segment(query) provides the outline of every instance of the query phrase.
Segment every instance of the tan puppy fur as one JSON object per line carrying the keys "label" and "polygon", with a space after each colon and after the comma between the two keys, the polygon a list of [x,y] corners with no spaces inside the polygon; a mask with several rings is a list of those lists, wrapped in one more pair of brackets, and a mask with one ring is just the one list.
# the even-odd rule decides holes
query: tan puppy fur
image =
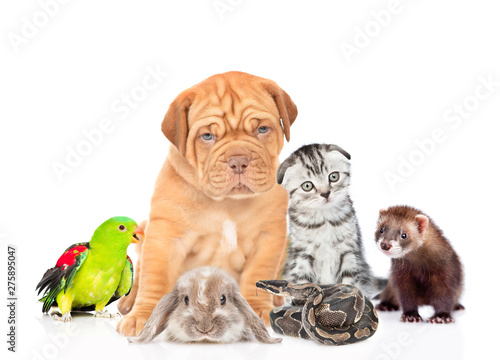
{"label": "tan puppy fur", "polygon": [[289,140],[290,127],[297,115],[296,106],[287,94],[272,81],[240,72],[231,72],[213,76],[181,93],[170,106],[162,125],[162,130],[172,144],[169,153],[157,179],[151,203],[151,209],[145,240],[140,248],[137,274],[132,292],[119,303],[120,312],[128,314],[118,323],[117,330],[125,336],[138,335],[159,299],[172,290],[179,276],[191,269],[200,266],[215,266],[226,270],[239,284],[242,295],[262,319],[269,325],[269,312],[273,307],[271,295],[262,293],[257,296],[255,284],[258,280],[278,278],[283,260],[286,244],[288,193],[276,182],[276,173],[279,163],[278,156],[284,144],[283,135]]}

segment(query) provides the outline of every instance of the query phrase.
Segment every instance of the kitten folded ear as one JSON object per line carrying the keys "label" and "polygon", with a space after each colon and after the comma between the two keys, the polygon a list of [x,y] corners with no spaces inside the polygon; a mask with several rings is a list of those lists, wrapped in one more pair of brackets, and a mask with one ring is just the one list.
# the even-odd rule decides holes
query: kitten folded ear
{"label": "kitten folded ear", "polygon": [[249,328],[255,337],[259,342],[269,344],[278,343],[283,340],[280,338],[272,338],[269,334],[262,319],[256,314],[248,303],[243,297],[237,288],[233,289],[234,301],[235,305],[244,318],[245,327]]}
{"label": "kitten folded ear", "polygon": [[330,144],[331,145],[327,145],[327,151],[332,152],[330,151],[335,151],[339,152],[343,155],[349,160],[351,159],[351,157],[349,153],[340,147],[336,145]]}
{"label": "kitten folded ear", "polygon": [[415,216],[415,220],[417,224],[418,232],[419,230],[420,234],[424,234],[426,231],[428,227],[429,222],[429,218],[426,216],[422,214],[418,214],[420,215]]}
{"label": "kitten folded ear", "polygon": [[292,157],[288,157],[279,167],[277,173],[277,181],[280,186],[283,182],[285,174],[288,168],[292,166],[294,163],[294,161]]}
{"label": "kitten folded ear", "polygon": [[177,287],[174,287],[173,291],[163,296],[157,304],[144,326],[144,327],[137,338],[128,338],[129,342],[134,343],[144,343],[152,340],[163,331],[165,330],[170,316],[179,303]]}

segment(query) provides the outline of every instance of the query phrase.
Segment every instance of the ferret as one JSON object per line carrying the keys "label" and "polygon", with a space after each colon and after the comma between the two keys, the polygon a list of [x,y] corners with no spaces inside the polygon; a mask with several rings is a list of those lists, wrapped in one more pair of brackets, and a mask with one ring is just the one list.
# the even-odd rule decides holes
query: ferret
{"label": "ferret", "polygon": [[418,305],[432,305],[436,313],[427,321],[431,323],[452,323],[451,311],[465,309],[458,301],[462,291],[463,281],[462,266],[459,258],[440,228],[430,218],[420,211],[409,206],[396,206],[380,211],[375,238],[377,246],[382,252],[391,258],[391,271],[386,289],[378,296],[381,301],[377,306],[377,310],[386,311],[398,310],[400,305],[403,311],[401,322],[421,322],[422,319],[418,312]]}

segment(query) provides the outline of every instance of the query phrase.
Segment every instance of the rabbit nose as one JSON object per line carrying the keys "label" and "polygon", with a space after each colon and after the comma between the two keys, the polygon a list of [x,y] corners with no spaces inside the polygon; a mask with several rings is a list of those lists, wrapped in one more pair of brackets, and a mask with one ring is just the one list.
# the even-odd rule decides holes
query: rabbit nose
{"label": "rabbit nose", "polygon": [[213,324],[208,321],[203,321],[200,323],[198,323],[196,327],[199,332],[204,334],[208,334],[213,328],[214,327]]}
{"label": "rabbit nose", "polygon": [[204,334],[208,334],[213,328],[213,326],[209,328],[201,328],[197,326],[197,329],[200,333]]}

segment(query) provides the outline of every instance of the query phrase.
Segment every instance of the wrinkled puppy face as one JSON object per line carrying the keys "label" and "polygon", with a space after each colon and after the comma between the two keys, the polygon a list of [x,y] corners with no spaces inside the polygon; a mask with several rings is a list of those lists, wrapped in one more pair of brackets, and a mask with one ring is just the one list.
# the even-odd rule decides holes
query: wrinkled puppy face
{"label": "wrinkled puppy face", "polygon": [[[278,156],[283,146],[283,135],[289,136],[289,128],[297,114],[296,108],[289,96],[272,81],[253,76],[245,73],[231,72],[214,76],[180,94],[168,111],[177,115],[173,117],[167,113],[162,128],[169,139],[181,152],[196,171],[198,185],[205,194],[215,199],[221,199],[225,197],[243,198],[270,190],[276,182],[276,171],[279,163]],[[185,125],[185,132],[181,129]]]}

